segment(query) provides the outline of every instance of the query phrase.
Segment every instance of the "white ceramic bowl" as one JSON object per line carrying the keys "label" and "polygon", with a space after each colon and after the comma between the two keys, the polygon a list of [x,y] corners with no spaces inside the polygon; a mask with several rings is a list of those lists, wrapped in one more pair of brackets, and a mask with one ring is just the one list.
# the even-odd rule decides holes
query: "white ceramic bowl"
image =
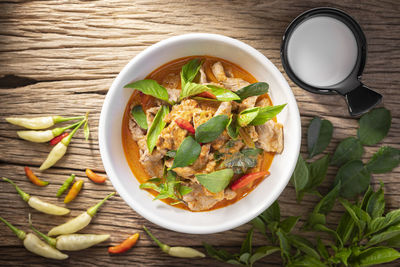
{"label": "white ceramic bowl", "polygon": [[[102,108],[99,126],[99,143],[102,160],[108,176],[121,197],[138,213],[150,221],[168,229],[179,232],[195,234],[206,234],[224,231],[237,227],[251,220],[271,205],[279,196],[287,184],[296,164],[301,142],[301,128],[298,108],[290,87],[281,73],[266,57],[256,50],[243,42],[224,36],[212,34],[187,34],[170,38],[157,43],[144,50],[131,60],[118,75],[108,92]],[[257,80],[268,82],[270,86],[269,92],[274,105],[287,103],[286,107],[278,116],[278,121],[284,125],[284,150],[282,154],[276,155],[270,168],[271,175],[256,187],[248,196],[233,204],[223,208],[205,212],[192,212],[172,207],[160,201],[152,201],[153,197],[147,191],[139,189],[139,183],[132,173],[125,158],[121,140],[121,125],[125,107],[132,93],[132,89],[127,89],[123,86],[132,81],[143,79],[156,68],[172,60],[193,55],[207,55],[223,58],[238,65],[253,75]]]}

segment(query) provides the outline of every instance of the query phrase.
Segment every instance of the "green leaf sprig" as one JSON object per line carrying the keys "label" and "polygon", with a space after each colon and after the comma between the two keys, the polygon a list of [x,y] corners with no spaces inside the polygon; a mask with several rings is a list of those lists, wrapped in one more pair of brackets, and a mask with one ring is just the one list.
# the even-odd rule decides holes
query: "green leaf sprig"
{"label": "green leaf sprig", "polygon": [[150,95],[156,98],[164,101],[172,105],[174,104],[173,102],[169,101],[169,96],[167,91],[164,87],[159,84],[154,80],[148,79],[144,79],[146,80],[141,80],[134,82],[125,85],[125,88],[132,88],[139,91],[143,93],[143,94]]}
{"label": "green leaf sprig", "polygon": [[166,124],[164,120],[165,116],[169,113],[169,107],[167,106],[161,106],[154,118],[154,119],[147,133],[147,146],[150,153],[152,153],[153,150],[155,146],[159,135],[164,128]]}

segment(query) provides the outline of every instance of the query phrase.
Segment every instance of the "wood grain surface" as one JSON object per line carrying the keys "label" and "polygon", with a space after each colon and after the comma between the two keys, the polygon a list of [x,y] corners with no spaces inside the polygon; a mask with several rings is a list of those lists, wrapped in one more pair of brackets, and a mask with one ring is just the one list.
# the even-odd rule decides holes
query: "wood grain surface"
{"label": "wood grain surface", "polygon": [[[393,118],[391,131],[382,144],[400,147],[400,5],[398,0],[368,1],[351,0],[321,1],[218,1],[161,1],[23,1],[1,0],[0,8],[0,175],[11,178],[26,191],[53,202],[62,202],[53,197],[61,184],[72,172],[86,180],[83,169],[90,168],[104,174],[98,147],[97,131],[99,114],[105,95],[113,80],[128,61],[148,46],[171,36],[195,32],[219,33],[241,40],[257,49],[270,59],[283,73],[279,51],[282,36],[288,24],[300,13],[314,7],[327,6],[339,8],[347,12],[361,24],[368,41],[368,58],[363,77],[363,82],[384,96],[383,106],[391,110]],[[19,240],[4,225],[0,224],[0,266],[126,266],[225,266],[210,258],[191,260],[173,258],[161,253],[142,231],[142,226],[146,225],[161,239],[171,245],[186,245],[202,249],[202,241],[236,252],[251,225],[247,224],[227,232],[209,235],[187,235],[165,230],[149,222],[130,209],[118,195],[106,203],[91,225],[86,229],[85,233],[111,233],[110,241],[81,252],[70,253],[70,258],[62,263],[38,257],[26,251]],[[55,167],[41,173],[37,170],[51,148],[46,144],[32,144],[17,138],[16,132],[18,128],[5,122],[4,118],[9,116],[59,114],[64,115],[80,115],[87,111],[91,112],[90,119],[91,135],[90,142],[85,142],[81,131],[74,139],[67,154]],[[304,91],[289,81],[297,100],[301,114],[303,133],[312,117],[317,115],[330,120],[335,128],[332,142],[326,151],[333,152],[339,141],[346,137],[356,135],[357,120],[350,118],[343,98],[335,95],[329,96],[314,95]],[[22,201],[9,184],[0,182],[0,215],[22,229],[27,230],[27,214],[32,213],[34,224],[42,231],[65,221],[65,217],[57,218],[39,213],[31,209]],[[84,189],[75,201],[67,206],[73,211],[67,218],[75,216],[115,189],[108,180],[104,186],[85,181]],[[389,174],[373,176],[373,185],[384,182],[388,210],[400,207],[400,167]],[[304,214],[310,211],[317,201],[315,197],[306,196],[301,206],[296,204],[293,186],[288,185],[279,199],[283,216]],[[105,248],[118,243],[136,231],[141,231],[141,237],[137,247],[123,255],[110,256]],[[25,165],[31,166],[42,179],[52,182],[48,187],[39,188],[28,182],[22,169]],[[281,266],[280,256],[273,255],[264,260],[259,266]],[[330,167],[329,177],[322,186],[322,191],[326,194],[337,170]],[[343,210],[336,205],[327,222],[334,225]],[[364,160],[368,159],[378,148],[367,146]],[[256,234],[254,245],[263,245],[263,238]],[[303,135],[302,153],[306,149]],[[391,265],[400,264],[399,260]]]}

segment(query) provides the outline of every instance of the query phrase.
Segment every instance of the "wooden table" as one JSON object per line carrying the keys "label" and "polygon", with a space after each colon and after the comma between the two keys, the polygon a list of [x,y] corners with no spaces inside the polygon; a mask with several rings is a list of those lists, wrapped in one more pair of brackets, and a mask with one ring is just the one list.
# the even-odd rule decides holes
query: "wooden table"
{"label": "wooden table", "polygon": [[[104,97],[113,80],[128,61],[148,46],[171,36],[194,32],[219,33],[244,41],[257,49],[270,59],[283,73],[279,52],[281,38],[288,24],[300,13],[314,7],[330,6],[342,9],[358,20],[366,34],[368,45],[368,59],[364,73],[363,82],[384,95],[384,106],[391,110],[393,118],[392,128],[383,143],[399,148],[400,140],[400,5],[398,0],[386,1],[291,1],[124,1],[21,1],[7,0],[0,3],[0,175],[12,178],[25,190],[53,202],[58,202],[54,196],[61,183],[72,173],[84,178],[84,168],[91,168],[97,172],[104,173],[98,147],[98,120]],[[142,231],[142,226],[146,225],[160,238],[172,245],[186,245],[202,249],[202,241],[236,252],[251,225],[247,224],[227,232],[210,235],[187,235],[165,230],[149,222],[130,209],[120,197],[114,197],[104,206],[85,233],[108,233],[112,235],[110,241],[84,251],[71,253],[68,260],[61,263],[35,256],[23,249],[21,243],[4,225],[0,223],[0,265],[56,266],[61,265],[81,266],[142,265],[179,266],[216,266],[223,265],[210,258],[191,260],[173,258],[161,253]],[[80,115],[90,110],[91,140],[85,143],[81,131],[74,139],[66,156],[54,167],[42,173],[37,169],[51,148],[46,144],[32,144],[17,138],[16,132],[17,128],[5,122],[4,118],[10,116],[59,114],[64,115]],[[340,140],[356,134],[357,121],[350,118],[343,98],[339,96],[322,96],[309,93],[290,83],[299,105],[304,133],[311,118],[317,115],[330,120],[335,128],[332,142],[327,151],[332,152]],[[28,208],[8,183],[0,182],[0,215],[26,231],[28,213],[32,212],[34,225],[44,231],[66,220],[41,214]],[[84,189],[76,200],[68,205],[75,216],[115,189],[108,180],[105,186],[86,181]],[[288,185],[279,199],[283,215],[302,215],[311,210],[317,199],[307,196],[300,206],[296,204],[293,186]],[[388,209],[400,208],[399,188],[400,167],[388,175],[374,175],[373,184],[384,181]],[[109,245],[118,243],[136,231],[141,231],[141,239],[135,248],[124,255],[110,256],[106,249]],[[34,171],[52,184],[44,188],[38,188],[27,181],[23,169],[24,165],[32,166]],[[336,172],[336,168],[329,168],[329,177],[322,186],[322,192],[327,192]],[[274,255],[264,260],[265,265],[281,265],[280,257]],[[328,220],[331,224],[336,221],[342,210],[336,205]],[[377,147],[366,147],[365,160],[370,157]],[[262,245],[262,236],[256,235],[254,245]],[[303,134],[302,153],[306,149]]]}

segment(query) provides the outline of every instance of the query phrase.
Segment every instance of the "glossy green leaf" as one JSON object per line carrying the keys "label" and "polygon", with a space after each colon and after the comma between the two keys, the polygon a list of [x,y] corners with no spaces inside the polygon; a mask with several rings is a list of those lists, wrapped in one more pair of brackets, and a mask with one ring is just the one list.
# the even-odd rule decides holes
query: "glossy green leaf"
{"label": "glossy green leaf", "polygon": [[181,93],[179,99],[180,100],[191,96],[196,95],[209,90],[207,86],[205,85],[195,83],[191,82],[187,82],[182,88]]}
{"label": "glossy green leaf", "polygon": [[280,223],[280,227],[284,232],[289,233],[297,223],[300,218],[299,216],[290,216],[284,220]]}
{"label": "glossy green leaf", "polygon": [[147,130],[148,128],[147,120],[146,115],[143,110],[141,105],[137,105],[132,108],[131,113],[136,123],[143,129]]}
{"label": "glossy green leaf", "polygon": [[322,120],[318,117],[315,117],[311,122],[308,129],[307,138],[309,157],[310,158],[323,152],[330,142],[332,136],[333,130],[333,126],[331,122],[327,120]]}
{"label": "glossy green leaf", "polygon": [[397,224],[400,223],[400,209],[395,210],[391,211],[384,216],[386,217],[380,217],[374,218],[371,222],[369,226],[369,234],[375,233],[380,231],[386,228]]}
{"label": "glossy green leaf", "polygon": [[251,96],[256,96],[264,94],[268,92],[269,86],[267,83],[263,82],[258,82],[249,85],[238,90],[236,93],[240,98],[242,100],[243,100]]}
{"label": "glossy green leaf", "polygon": [[246,126],[256,118],[260,110],[260,108],[258,107],[253,107],[255,108],[250,108],[246,109],[239,113],[238,117],[237,118],[237,122],[240,127],[244,127]]}
{"label": "glossy green leaf", "polygon": [[237,139],[237,138],[239,134],[239,126],[237,125],[237,121],[236,116],[231,116],[228,123],[227,128],[226,127],[228,135],[233,139]]}
{"label": "glossy green leaf", "polygon": [[277,116],[283,109],[286,105],[287,104],[281,104],[283,105],[269,106],[261,107],[257,115],[250,123],[251,125],[255,125],[255,126],[263,124]]}
{"label": "glossy green leaf", "polygon": [[286,259],[290,257],[290,251],[291,247],[290,242],[288,239],[286,234],[280,229],[277,230],[276,234],[278,237],[279,242],[281,250],[282,258],[286,258]]}
{"label": "glossy green leaf", "polygon": [[294,267],[327,267],[327,265],[322,262],[318,259],[315,258],[308,255],[305,255],[295,259],[290,265],[287,266]]}
{"label": "glossy green leaf", "polygon": [[192,164],[196,161],[199,156],[201,151],[201,147],[199,143],[196,142],[192,136],[187,136],[183,141],[179,147],[177,151],[172,165],[171,168],[172,169],[179,167],[184,167],[188,166]]}
{"label": "glossy green leaf", "polygon": [[322,198],[316,206],[314,210],[315,213],[320,213],[326,215],[331,211],[335,203],[337,197],[340,191],[341,186],[340,181],[329,193]]}
{"label": "glossy green leaf", "polygon": [[201,61],[198,59],[193,59],[189,61],[182,67],[181,74],[181,80],[182,88],[184,87],[186,83],[191,82],[194,80],[198,73],[201,67]]}
{"label": "glossy green leaf", "polygon": [[353,233],[353,228],[354,230],[355,223],[351,216],[350,216],[348,212],[345,212],[342,216],[337,227],[336,231],[341,239],[342,239],[343,243],[346,243],[351,237]]}
{"label": "glossy green leaf", "polygon": [[232,169],[225,169],[221,170],[206,174],[197,174],[195,175],[200,184],[202,185],[208,190],[213,193],[218,193],[225,189],[229,184],[234,174]]}
{"label": "glossy green leaf", "polygon": [[358,160],[353,160],[341,166],[337,173],[335,180],[335,186],[340,180],[341,184],[340,195],[344,197],[349,199],[353,198],[367,189],[370,182],[371,176],[369,172],[364,168],[362,161]]}
{"label": "glossy green leaf", "polygon": [[353,137],[348,137],[340,142],[332,158],[331,163],[331,164],[335,165],[340,166],[352,160],[356,160],[361,158],[362,154],[364,153],[364,149],[361,143],[357,138]]}
{"label": "glossy green leaf", "polygon": [[131,83],[125,85],[125,88],[132,88],[141,92],[147,95],[150,95],[154,97],[164,101],[169,102],[169,96],[167,91],[164,87],[159,84],[154,80],[146,79],[148,80],[142,80]]}
{"label": "glossy green leaf", "polygon": [[400,164],[400,150],[398,149],[386,146],[383,146],[375,153],[371,159],[367,164],[366,167],[370,172],[375,173],[386,173],[391,171]]}
{"label": "glossy green leaf", "polygon": [[269,246],[264,246],[257,248],[253,255],[251,256],[249,261],[250,265],[252,265],[257,261],[267,256],[276,252],[280,251],[280,249],[279,247]]}
{"label": "glossy green leaf", "polygon": [[259,215],[267,224],[273,222],[280,222],[280,209],[279,205],[277,201],[275,201],[271,206],[262,213]]}
{"label": "glossy green leaf", "polygon": [[348,260],[352,253],[351,249],[347,248],[341,248],[336,252],[335,257],[337,259],[346,266],[348,265]]}
{"label": "glossy green leaf", "polygon": [[179,187],[179,192],[181,196],[185,196],[184,195],[188,194],[193,191],[193,189],[189,187],[181,185]]}
{"label": "glossy green leaf", "polygon": [[200,143],[208,143],[213,141],[218,138],[225,129],[229,121],[229,117],[226,115],[217,115],[206,122],[200,125],[196,128],[195,137],[196,141]]}
{"label": "glossy green leaf", "polygon": [[357,257],[356,261],[359,266],[369,266],[390,262],[396,260],[396,259],[400,258],[400,253],[396,250],[392,248],[386,247],[374,247],[365,250]]}
{"label": "glossy green leaf", "polygon": [[161,106],[161,107],[155,116],[153,121],[147,133],[147,146],[150,153],[152,153],[153,150],[155,146],[159,135],[164,128],[166,124],[164,120],[165,116],[169,113],[169,109],[168,106]]}
{"label": "glossy green leaf", "polygon": [[228,260],[233,260],[235,259],[234,255],[231,254],[225,250],[221,249],[217,249],[213,247],[213,246],[206,243],[203,243],[204,246],[208,255],[220,261],[225,262],[230,261]]}
{"label": "glossy green leaf", "polygon": [[212,85],[207,85],[211,92],[213,94],[216,96],[217,100],[222,102],[225,101],[230,101],[239,100],[240,98],[238,95],[231,91],[231,90],[216,86]]}
{"label": "glossy green leaf", "polygon": [[259,217],[255,217],[252,221],[252,223],[255,229],[259,230],[261,233],[265,235],[266,233],[266,226],[264,222],[261,218],[261,217],[257,216]]}
{"label": "glossy green leaf", "polygon": [[250,229],[247,234],[246,238],[243,242],[241,246],[240,253],[240,254],[247,253],[251,254],[252,252],[252,241],[254,229]]}
{"label": "glossy green leaf", "polygon": [[319,253],[322,257],[322,258],[327,259],[330,257],[330,256],[326,247],[323,242],[319,237],[317,240],[317,249]]}
{"label": "glossy green leaf", "polygon": [[380,108],[374,109],[365,114],[360,118],[359,123],[359,128],[357,134],[362,144],[367,145],[373,145],[379,142],[384,138],[385,138],[390,128],[391,124],[391,119],[392,119],[390,111],[382,107]]}
{"label": "glossy green leaf", "polygon": [[325,179],[329,164],[329,155],[325,155],[325,156],[317,160],[316,160],[308,165],[309,173],[309,177],[308,182],[305,188],[307,191],[314,190],[315,190],[317,186],[319,186],[324,179]]}
{"label": "glossy green leaf", "polygon": [[383,190],[383,186],[381,183],[380,189],[375,192],[373,192],[369,198],[365,209],[368,213],[373,219],[379,217],[381,217],[384,212],[385,206],[384,194]]}
{"label": "glossy green leaf", "polygon": [[314,230],[325,232],[333,236],[340,245],[341,246],[343,246],[343,243],[340,237],[337,233],[337,232],[333,230],[322,224],[315,224],[313,227]]}
{"label": "glossy green leaf", "polygon": [[313,258],[320,259],[320,257],[317,251],[313,248],[313,244],[311,242],[304,238],[298,235],[290,235],[288,238],[291,245],[297,248]]}
{"label": "glossy green leaf", "polygon": [[367,246],[372,246],[390,239],[399,235],[400,235],[400,225],[395,225],[397,226],[392,226],[383,232],[373,235],[369,240],[367,244]]}
{"label": "glossy green leaf", "polygon": [[298,201],[300,198],[301,200],[301,194],[302,192],[306,187],[308,183],[309,179],[309,171],[307,167],[306,163],[300,154],[299,155],[296,166],[291,178],[291,182],[292,182],[295,188]]}

